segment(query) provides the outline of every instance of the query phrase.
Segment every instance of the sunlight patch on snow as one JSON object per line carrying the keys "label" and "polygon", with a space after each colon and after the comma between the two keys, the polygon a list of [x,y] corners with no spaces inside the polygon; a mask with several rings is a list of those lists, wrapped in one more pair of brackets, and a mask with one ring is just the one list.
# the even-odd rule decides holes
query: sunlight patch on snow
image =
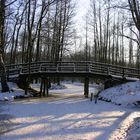
{"label": "sunlight patch on snow", "polygon": [[137,112],[137,115],[135,112],[135,118],[134,116],[132,124],[129,128],[126,139],[129,140],[139,140],[140,138],[140,112]]}
{"label": "sunlight patch on snow", "polygon": [[78,113],[74,113],[72,114],[66,114],[66,115],[61,117],[56,120],[60,120],[69,119],[71,120],[80,119],[86,118],[92,114],[88,113],[84,113],[76,114]]}
{"label": "sunlight patch on snow", "polygon": [[[110,136],[110,140],[122,140],[120,139],[125,140],[126,136],[127,136],[128,128],[131,126],[134,119],[135,118],[139,115],[136,114],[139,112],[133,112],[129,114],[121,123],[118,129],[115,130]],[[132,140],[134,140],[133,138]]]}
{"label": "sunlight patch on snow", "polygon": [[107,113],[109,112],[104,112],[104,111],[100,113],[99,117],[102,117],[104,115],[107,117],[118,117],[125,114],[125,111],[111,111],[111,114]]}

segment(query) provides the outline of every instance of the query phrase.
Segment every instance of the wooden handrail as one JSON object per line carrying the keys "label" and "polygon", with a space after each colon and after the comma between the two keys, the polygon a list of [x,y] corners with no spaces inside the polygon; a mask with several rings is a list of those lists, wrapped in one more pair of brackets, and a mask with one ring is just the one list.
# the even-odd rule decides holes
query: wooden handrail
{"label": "wooden handrail", "polygon": [[[124,77],[128,75],[129,77],[131,74],[131,77],[135,78],[140,76],[140,70],[135,68],[124,67],[115,65],[113,65],[105,63],[96,62],[88,61],[70,61],[59,62],[41,61],[39,62],[31,62],[31,72],[44,72],[46,71],[46,73],[51,71],[59,73],[60,72],[72,72],[70,73],[77,72],[88,72],[92,74],[92,73],[96,74],[97,73],[109,75],[113,75],[120,76]],[[14,73],[17,74],[17,68],[19,72],[19,74],[26,74],[29,72],[28,67],[28,63],[23,63],[25,64],[18,64],[6,65],[7,73],[7,75],[13,74],[14,76]],[[44,68],[44,71],[43,70]]]}

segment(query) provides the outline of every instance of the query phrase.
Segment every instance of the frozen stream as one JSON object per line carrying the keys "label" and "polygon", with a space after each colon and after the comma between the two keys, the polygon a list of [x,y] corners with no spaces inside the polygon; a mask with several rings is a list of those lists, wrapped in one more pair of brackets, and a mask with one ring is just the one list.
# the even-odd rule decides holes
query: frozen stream
{"label": "frozen stream", "polygon": [[[6,114],[12,116],[9,119],[10,123],[12,124],[10,128],[11,130],[6,133],[0,135],[0,140],[107,140],[111,139],[112,140],[118,137],[122,137],[126,133],[119,128],[119,133],[117,133],[118,129],[124,122],[129,125],[128,121],[130,116],[134,116],[133,113],[135,113],[133,109],[126,108],[119,106],[113,105],[113,104],[100,101],[96,104],[88,99],[84,98],[83,93],[83,86],[79,85],[66,84],[67,89],[59,90],[51,90],[51,96],[48,98],[33,99],[29,99],[21,101],[12,102],[2,107],[4,110],[1,114]],[[94,91],[94,88],[90,88],[90,91]]]}

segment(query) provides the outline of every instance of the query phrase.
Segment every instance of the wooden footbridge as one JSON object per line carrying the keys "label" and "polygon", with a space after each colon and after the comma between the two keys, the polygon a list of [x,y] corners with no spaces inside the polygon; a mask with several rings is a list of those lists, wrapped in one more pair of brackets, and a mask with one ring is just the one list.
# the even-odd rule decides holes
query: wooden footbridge
{"label": "wooden footbridge", "polygon": [[97,78],[106,80],[109,79],[116,79],[128,81],[132,81],[139,80],[140,76],[140,70],[138,69],[125,67],[107,64],[105,63],[94,62],[88,61],[83,61],[77,62],[78,61],[74,62],[33,62],[29,64],[28,63],[22,64],[6,65],[7,74],[7,78],[9,79],[12,78],[17,77],[20,79],[26,79],[29,77],[33,79],[34,78],[41,78],[46,79],[52,77],[81,77],[85,79],[84,89],[84,93],[85,97],[88,97],[89,81],[90,78]]}

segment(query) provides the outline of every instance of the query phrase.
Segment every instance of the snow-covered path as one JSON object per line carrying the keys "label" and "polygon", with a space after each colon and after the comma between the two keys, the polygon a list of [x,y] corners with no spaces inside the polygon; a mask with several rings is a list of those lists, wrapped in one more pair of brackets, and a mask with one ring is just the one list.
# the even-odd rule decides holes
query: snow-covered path
{"label": "snow-covered path", "polygon": [[[11,116],[15,116],[10,118],[10,122],[12,123],[11,131],[0,136],[0,140],[109,140],[111,136],[117,129],[126,119],[128,117],[134,113],[134,110],[128,109],[118,106],[113,105],[113,104],[100,101],[96,104],[88,99],[85,99],[83,95],[83,87],[78,85],[73,85],[67,84],[68,88],[63,90],[50,91],[55,94],[48,98],[34,99],[29,99],[22,101],[17,101],[9,104],[4,107],[5,111],[4,110],[3,114],[8,114]],[[95,89],[91,89],[91,91]]]}

